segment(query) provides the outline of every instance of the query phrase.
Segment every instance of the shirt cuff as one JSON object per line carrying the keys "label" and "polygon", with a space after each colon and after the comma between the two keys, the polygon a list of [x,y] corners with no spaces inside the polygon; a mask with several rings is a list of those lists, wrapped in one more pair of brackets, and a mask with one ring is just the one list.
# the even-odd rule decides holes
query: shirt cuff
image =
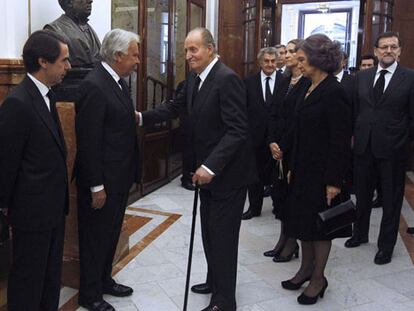
{"label": "shirt cuff", "polygon": [[143,122],[142,113],[140,112],[138,112],[139,118],[138,126],[139,124],[139,126],[143,126]]}
{"label": "shirt cuff", "polygon": [[215,173],[209,169],[209,168],[204,165],[201,165],[201,167],[203,167],[210,175],[215,176]]}
{"label": "shirt cuff", "polygon": [[99,186],[90,187],[91,192],[95,193],[100,191],[103,190],[104,190],[104,185],[97,185]]}

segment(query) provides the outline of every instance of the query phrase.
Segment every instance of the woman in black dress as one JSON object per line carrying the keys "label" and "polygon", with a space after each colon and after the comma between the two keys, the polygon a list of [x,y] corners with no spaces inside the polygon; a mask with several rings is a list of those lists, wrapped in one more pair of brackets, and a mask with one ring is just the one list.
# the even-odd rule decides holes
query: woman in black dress
{"label": "woman in black dress", "polygon": [[289,41],[286,47],[286,64],[288,75],[281,81],[275,97],[277,102],[272,107],[269,124],[269,130],[268,141],[270,150],[274,159],[277,160],[277,176],[273,177],[276,182],[274,187],[275,197],[278,213],[278,217],[281,221],[281,229],[278,241],[273,249],[265,252],[263,256],[273,257],[273,262],[286,262],[291,260],[293,256],[298,257],[299,247],[295,239],[288,239],[284,232],[284,221],[286,213],[287,183],[286,174],[288,170],[289,151],[292,127],[297,99],[303,97],[311,82],[304,77],[298,67],[298,62],[296,57],[297,45],[302,39],[294,39]]}
{"label": "woman in black dress", "polygon": [[302,258],[300,269],[292,279],[282,282],[283,287],[291,290],[300,288],[306,281],[311,281],[297,300],[301,304],[311,304],[316,303],[318,297],[322,297],[328,285],[324,272],[331,248],[331,240],[338,237],[351,236],[351,226],[329,236],[325,235],[317,226],[317,214],[339,203],[341,189],[349,166],[351,134],[351,114],[347,101],[347,96],[341,85],[332,74],[340,65],[341,53],[341,45],[337,42],[332,42],[326,35],[316,34],[299,43],[296,55],[299,63],[299,68],[305,76],[311,80],[311,84],[302,100],[297,103],[294,125],[291,158],[289,165],[288,179],[290,183],[285,226],[285,232],[288,237],[301,240]]}

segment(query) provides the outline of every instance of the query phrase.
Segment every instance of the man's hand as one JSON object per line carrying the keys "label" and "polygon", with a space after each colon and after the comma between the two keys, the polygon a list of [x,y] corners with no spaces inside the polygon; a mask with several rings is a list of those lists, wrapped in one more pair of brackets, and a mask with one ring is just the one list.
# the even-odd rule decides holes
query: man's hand
{"label": "man's hand", "polygon": [[92,208],[95,209],[101,209],[104,205],[106,201],[106,193],[104,188],[103,190],[96,192],[92,192]]}
{"label": "man's hand", "polygon": [[341,189],[333,186],[327,185],[326,188],[326,193],[327,203],[329,207],[331,204],[332,199],[334,199],[341,191]]}
{"label": "man's hand", "polygon": [[269,144],[269,147],[273,157],[276,160],[281,160],[283,156],[283,153],[277,143],[274,142]]}
{"label": "man's hand", "polygon": [[0,212],[4,214],[3,215],[7,216],[8,214],[8,209],[6,208],[2,208],[4,209],[0,209]]}
{"label": "man's hand", "polygon": [[210,183],[212,180],[214,176],[214,175],[209,174],[203,167],[199,167],[194,174],[192,178],[192,182],[195,184],[201,185]]}

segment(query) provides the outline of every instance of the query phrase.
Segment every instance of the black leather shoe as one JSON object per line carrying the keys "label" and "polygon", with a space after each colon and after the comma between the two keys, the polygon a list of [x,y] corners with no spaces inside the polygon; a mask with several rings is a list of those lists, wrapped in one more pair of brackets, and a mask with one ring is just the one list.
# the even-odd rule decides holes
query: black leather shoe
{"label": "black leather shoe", "polygon": [[381,208],[383,204],[382,203],[382,199],[377,197],[376,197],[373,202],[373,208]]}
{"label": "black leather shoe", "polygon": [[274,249],[266,251],[262,254],[266,257],[272,257],[279,256],[282,250],[283,249]]}
{"label": "black leather shoe", "polygon": [[183,181],[181,184],[182,187],[188,190],[193,191],[195,190],[195,187],[191,181]]}
{"label": "black leather shoe", "polygon": [[289,255],[285,256],[282,256],[280,253],[279,255],[274,257],[273,260],[273,262],[279,263],[284,262],[289,262],[293,257],[298,258],[299,256],[299,246],[297,243],[295,247],[293,250]]}
{"label": "black leather shoe", "polygon": [[202,284],[197,284],[191,287],[191,291],[198,294],[210,294],[212,291],[209,284],[207,283],[200,283]]}
{"label": "black leather shoe", "polygon": [[124,297],[132,295],[133,291],[133,289],[132,288],[121,284],[115,283],[113,285],[106,287],[104,287],[103,292],[103,294],[106,294],[118,297]]}
{"label": "black leather shoe", "polygon": [[295,283],[291,282],[291,280],[282,281],[281,284],[284,289],[291,290],[298,290],[305,282],[309,281],[311,277],[309,276],[299,283]]}
{"label": "black leather shoe", "polygon": [[316,296],[312,297],[306,296],[303,292],[297,299],[298,303],[304,305],[311,305],[316,303],[319,297],[322,298],[323,298],[325,292],[328,286],[328,282],[326,278],[325,279],[326,282],[323,288],[321,290]]}
{"label": "black leather shoe", "polygon": [[265,186],[264,188],[263,197],[267,197],[271,196],[272,192],[272,187],[270,186]]}
{"label": "black leather shoe", "polygon": [[209,306],[201,310],[202,311],[224,311],[224,309],[217,305],[211,305],[213,306]]}
{"label": "black leather shoe", "polygon": [[251,219],[251,218],[260,216],[260,212],[259,214],[255,213],[253,213],[249,208],[244,214],[243,212],[242,219],[242,220],[246,220]]}
{"label": "black leather shoe", "polygon": [[379,250],[376,254],[374,259],[374,263],[378,265],[381,265],[386,264],[391,262],[392,256],[392,251],[387,251]]}
{"label": "black leather shoe", "polygon": [[104,300],[99,300],[99,301],[88,303],[79,302],[79,305],[85,308],[90,311],[115,311],[115,308]]}
{"label": "black leather shoe", "polygon": [[352,237],[346,241],[344,245],[344,246],[348,248],[352,248],[360,246],[362,244],[368,243],[368,238],[365,238],[361,239],[356,237]]}

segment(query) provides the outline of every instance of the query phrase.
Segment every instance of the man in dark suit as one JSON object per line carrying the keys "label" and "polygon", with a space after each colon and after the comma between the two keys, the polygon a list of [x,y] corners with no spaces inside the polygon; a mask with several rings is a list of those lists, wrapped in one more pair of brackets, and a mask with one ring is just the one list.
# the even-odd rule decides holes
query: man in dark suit
{"label": "man in dark suit", "polygon": [[378,241],[378,251],[373,262],[377,264],[385,264],[390,262],[397,237],[405,183],[405,171],[410,152],[410,141],[413,137],[414,115],[414,72],[401,66],[397,62],[401,52],[401,43],[397,33],[387,32],[379,36],[375,45],[375,53],[379,61],[379,66],[362,71],[356,76],[355,107],[354,152],[355,156],[354,167],[354,175],[357,203],[357,220],[355,224],[352,238],[346,241],[345,247],[355,247],[368,242],[368,234],[373,192],[375,185],[375,175],[380,179],[383,196],[383,214]]}
{"label": "man in dark suit", "polygon": [[76,124],[77,154],[75,166],[75,172],[78,190],[78,211],[80,262],[80,279],[79,304],[90,310],[115,310],[110,304],[103,300],[102,295],[107,294],[119,297],[132,295],[132,288],[116,283],[111,276],[113,260],[121,229],[126,207],[129,191],[134,182],[138,181],[138,151],[135,112],[128,88],[124,78],[130,75],[139,65],[138,35],[119,29],[114,29],[105,36],[101,49],[102,62],[85,78],[79,88],[79,97],[76,103]]}
{"label": "man in dark suit", "polygon": [[[353,100],[355,85],[355,77],[349,74],[345,69],[347,65],[348,60],[348,56],[346,52],[342,51],[342,57],[341,64],[337,71],[333,73],[334,75],[343,87],[347,96],[347,100],[349,107],[352,112],[353,109]],[[350,194],[353,193],[353,172],[352,165],[350,165],[346,178],[345,182],[341,190],[341,195],[344,200],[350,198]],[[352,153],[349,154],[350,160],[348,161],[352,162]]]}
{"label": "man in dark suit", "polygon": [[[241,219],[246,220],[260,215],[262,210],[264,191],[264,186],[270,186],[273,167],[276,163],[272,157],[270,150],[267,143],[268,125],[271,108],[275,101],[276,90],[283,76],[281,73],[276,71],[276,66],[278,55],[276,48],[272,47],[268,47],[260,50],[257,57],[261,68],[260,72],[247,78],[245,82],[247,96],[247,100],[249,127],[255,158],[255,162],[259,180],[255,183],[248,186],[249,208],[243,215]],[[274,210],[276,211],[276,202],[274,201]]]}
{"label": "man in dark suit", "polygon": [[57,310],[59,301],[65,221],[65,215],[68,210],[68,182],[66,162],[66,148],[51,87],[61,81],[70,67],[68,46],[62,37],[50,31],[37,31],[30,36],[23,49],[23,59],[27,75],[17,88],[8,95],[0,109],[0,208],[7,209],[13,237],[12,243],[12,264],[8,284],[8,307],[9,311],[22,310],[31,310],[48,311]]}
{"label": "man in dark suit", "polygon": [[241,219],[246,193],[246,187],[250,182],[253,172],[251,167],[252,155],[249,143],[245,89],[243,83],[237,75],[220,61],[216,55],[214,39],[206,28],[196,28],[189,33],[184,44],[187,60],[192,72],[188,75],[184,90],[172,101],[153,110],[142,113],[143,126],[177,117],[181,107],[186,107],[189,117],[189,138],[192,155],[193,182],[200,185],[202,239],[208,266],[207,282],[192,287],[192,291],[198,293],[212,293],[210,305],[202,310],[209,311],[236,311],[235,289],[236,285],[238,242]]}

